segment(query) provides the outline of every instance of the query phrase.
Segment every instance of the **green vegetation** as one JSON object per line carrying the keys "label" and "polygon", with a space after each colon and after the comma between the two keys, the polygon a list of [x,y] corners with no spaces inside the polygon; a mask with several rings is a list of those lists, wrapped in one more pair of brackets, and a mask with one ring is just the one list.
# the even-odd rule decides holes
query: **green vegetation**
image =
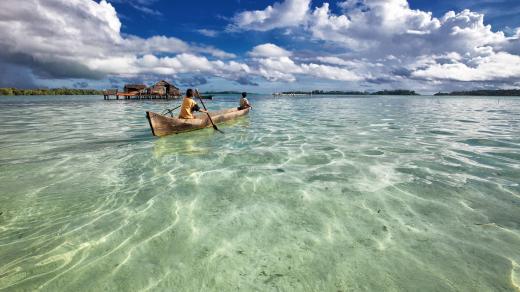
{"label": "green vegetation", "polygon": [[397,90],[385,90],[372,93],[370,94],[373,95],[395,95],[404,96],[411,95],[409,96],[420,95],[414,91],[408,90],[404,90],[401,89]]}
{"label": "green vegetation", "polygon": [[369,94],[367,92],[353,91],[329,91],[317,90],[313,90],[312,93],[314,95],[365,95]]}
{"label": "green vegetation", "polygon": [[42,89],[27,89],[5,88],[0,88],[0,96],[36,95],[103,95],[102,91],[98,90],[86,89],[74,89],[64,88]]}
{"label": "green vegetation", "polygon": [[200,94],[216,95],[220,95],[233,94],[241,94],[241,92],[235,91],[207,91]]}
{"label": "green vegetation", "polygon": [[407,90],[386,90],[370,93],[371,92],[351,91],[330,91],[316,90],[311,91],[291,91],[283,92],[280,94],[287,95],[343,95],[419,95],[415,91]]}
{"label": "green vegetation", "polygon": [[336,95],[366,95],[370,94],[366,92],[352,91],[328,91],[318,90],[315,90],[311,91],[289,91],[281,92],[281,94],[286,95]]}
{"label": "green vegetation", "polygon": [[508,90],[484,90],[462,91],[456,91],[449,93],[444,93],[440,92],[435,94],[435,96],[520,96],[520,89],[510,89]]}

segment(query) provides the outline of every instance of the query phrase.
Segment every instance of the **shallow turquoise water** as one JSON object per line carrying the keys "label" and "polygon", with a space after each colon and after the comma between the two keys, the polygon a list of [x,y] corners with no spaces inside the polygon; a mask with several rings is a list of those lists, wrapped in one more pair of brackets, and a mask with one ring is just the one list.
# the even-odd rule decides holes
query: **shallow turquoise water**
{"label": "shallow turquoise water", "polygon": [[[249,116],[221,126],[224,136],[210,129],[158,139],[151,136],[143,111],[164,109],[166,102],[103,101],[101,97],[39,97],[0,97],[0,289],[19,291],[39,289],[46,291],[147,291],[228,291],[233,290],[294,291],[516,291],[520,284],[520,98],[392,97],[354,98],[289,98],[251,97],[255,107]],[[212,109],[235,106],[236,98],[219,96],[216,101],[206,103]]]}

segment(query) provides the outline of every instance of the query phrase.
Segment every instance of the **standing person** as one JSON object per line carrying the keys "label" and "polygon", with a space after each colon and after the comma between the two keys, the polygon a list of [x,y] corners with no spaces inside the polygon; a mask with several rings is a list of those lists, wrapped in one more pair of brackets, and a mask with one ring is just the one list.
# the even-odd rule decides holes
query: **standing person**
{"label": "standing person", "polygon": [[193,112],[196,111],[206,113],[208,112],[204,110],[199,108],[198,104],[194,101],[193,96],[193,91],[191,88],[186,91],[186,95],[183,100],[180,111],[179,118],[182,119],[195,119],[194,115],[193,117]]}
{"label": "standing person", "polygon": [[240,98],[238,110],[244,110],[242,109],[252,108],[252,107],[246,97],[247,95],[247,93],[246,92],[242,92],[242,97]]}

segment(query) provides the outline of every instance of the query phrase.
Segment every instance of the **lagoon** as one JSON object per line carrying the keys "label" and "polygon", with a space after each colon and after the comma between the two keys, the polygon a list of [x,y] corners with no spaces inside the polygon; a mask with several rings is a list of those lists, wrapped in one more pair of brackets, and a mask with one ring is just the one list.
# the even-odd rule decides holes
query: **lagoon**
{"label": "lagoon", "polygon": [[[0,97],[0,291],[100,291],[228,291],[232,290],[285,291],[519,291],[520,281],[520,99],[511,97],[410,97],[388,96],[354,97],[286,97],[252,96],[254,108],[248,116],[218,127],[226,134],[216,133],[211,129],[160,138],[152,137],[144,111],[158,111],[180,102],[150,101],[105,101],[99,96]],[[214,101],[205,102],[210,110],[236,106],[238,96],[216,96]]]}

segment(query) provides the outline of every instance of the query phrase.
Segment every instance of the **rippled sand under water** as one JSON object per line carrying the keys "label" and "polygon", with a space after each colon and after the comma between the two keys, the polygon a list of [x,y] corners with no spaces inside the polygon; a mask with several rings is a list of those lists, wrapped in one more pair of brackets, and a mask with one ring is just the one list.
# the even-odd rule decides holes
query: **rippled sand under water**
{"label": "rippled sand under water", "polygon": [[[0,97],[0,288],[9,291],[98,291],[102,290],[141,291],[249,290],[318,291],[520,291],[520,99],[404,97],[345,98],[290,98],[252,97],[255,107],[249,116],[221,126],[224,136],[210,129],[158,139],[151,136],[143,111],[164,109],[165,102],[104,102],[98,97]],[[235,106],[234,99],[221,96],[207,105],[213,109]]]}

